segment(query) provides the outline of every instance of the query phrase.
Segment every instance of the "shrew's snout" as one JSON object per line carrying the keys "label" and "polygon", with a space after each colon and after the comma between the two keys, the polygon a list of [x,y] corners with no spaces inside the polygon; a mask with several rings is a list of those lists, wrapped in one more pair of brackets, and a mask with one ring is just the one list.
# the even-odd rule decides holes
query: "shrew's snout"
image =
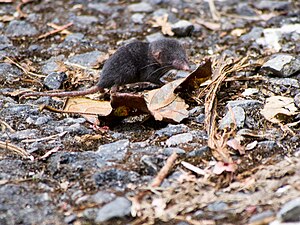
{"label": "shrew's snout", "polygon": [[189,71],[190,69],[190,67],[187,61],[183,60],[174,60],[172,64],[175,69]]}

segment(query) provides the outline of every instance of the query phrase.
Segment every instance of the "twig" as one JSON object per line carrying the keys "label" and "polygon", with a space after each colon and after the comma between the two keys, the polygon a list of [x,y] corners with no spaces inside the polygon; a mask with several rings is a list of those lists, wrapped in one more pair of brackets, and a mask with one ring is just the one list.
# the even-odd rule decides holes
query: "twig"
{"label": "twig", "polygon": [[47,152],[42,156],[37,159],[41,160],[46,159],[47,158],[54,153],[58,152],[60,149],[60,147],[56,147],[51,150]]}
{"label": "twig", "polygon": [[200,175],[206,176],[205,175],[207,174],[204,170],[189,163],[182,161],[181,164],[186,168]]}
{"label": "twig", "polygon": [[[47,25],[54,29],[59,29],[62,27],[53,23],[47,23]],[[65,34],[69,34],[73,33],[69,31],[65,29],[66,30],[62,30],[61,33]]]}
{"label": "twig", "polygon": [[87,70],[93,72],[94,74],[98,74],[98,70],[92,69],[93,68],[89,68],[85,66],[83,66],[75,63],[67,62],[68,61],[64,62],[64,65],[72,67],[75,67],[83,70]]}
{"label": "twig", "polygon": [[167,159],[166,163],[161,169],[157,175],[154,179],[151,184],[151,187],[159,187],[165,178],[167,176],[173,165],[178,156],[176,152],[173,152],[171,156]]}
{"label": "twig", "polygon": [[213,20],[218,21],[220,20],[220,15],[218,11],[216,9],[214,2],[214,0],[210,0],[208,1],[210,10]]}
{"label": "twig", "polygon": [[0,120],[0,124],[2,125],[12,133],[15,133],[15,130],[8,124],[4,121],[2,120]]}
{"label": "twig", "polygon": [[[25,74],[35,76],[40,78],[44,78],[45,76],[46,75],[37,74],[29,71],[23,67],[18,63],[13,61],[11,58],[7,57],[5,57],[10,63],[16,66],[24,72]],[[33,79],[36,81],[36,79],[31,77]],[[40,83],[39,81],[36,82]]]}
{"label": "twig", "polygon": [[265,81],[269,80],[267,78],[260,75],[255,75],[257,76],[245,77],[246,76],[232,77],[227,78],[223,81],[227,82],[234,81],[248,81],[252,80],[257,81]]}
{"label": "twig", "polygon": [[[176,152],[175,152],[167,159],[166,163],[161,169],[157,175],[152,182],[150,186],[152,187],[150,188],[155,188],[159,187],[165,178],[168,174],[170,170],[178,156]],[[134,216],[138,215],[141,209],[141,205],[140,203],[143,197],[151,191],[148,190],[137,193],[134,197],[130,198],[130,199],[132,202],[131,214]]]}
{"label": "twig", "polygon": [[27,15],[27,14],[22,11],[22,7],[27,4],[31,2],[34,2],[34,0],[23,0],[19,3],[18,4],[16,8],[17,11],[19,15],[19,17],[23,18],[28,16]]}
{"label": "twig", "polygon": [[31,159],[29,160],[34,160],[34,157],[25,151],[24,149],[12,144],[6,142],[0,141],[0,148],[4,149],[9,150],[16,153],[20,155],[21,157]]}
{"label": "twig", "polygon": [[[52,112],[61,113],[75,114],[86,115],[97,115],[95,116],[99,115],[99,113],[83,112],[70,111],[60,110],[47,105],[41,105],[39,108],[40,112],[41,111],[45,109],[48,110]],[[25,96],[24,94],[22,97]]]}
{"label": "twig", "polygon": [[58,134],[45,137],[37,139],[30,139],[20,141],[23,143],[29,143],[42,141],[54,139],[58,137],[62,137],[68,132],[66,131],[63,132]]}
{"label": "twig", "polygon": [[207,87],[208,91],[205,98],[205,126],[209,137],[208,142],[208,146],[212,149],[212,153],[214,157],[223,162],[228,163],[232,163],[233,161],[231,157],[227,148],[227,141],[233,133],[235,129],[227,131],[218,132],[218,128],[216,123],[217,113],[217,101],[218,103],[217,95],[222,83],[230,73],[241,71],[250,65],[245,63],[248,58],[246,57],[234,62],[231,58],[225,60],[225,56],[224,55],[220,61],[216,65],[216,59],[214,59],[214,63],[216,67],[213,72],[213,81]]}
{"label": "twig", "polygon": [[38,39],[42,39],[54,34],[58,33],[73,25],[73,22],[71,22],[67,24],[59,27],[59,28],[56,29],[51,31],[39,36]]}

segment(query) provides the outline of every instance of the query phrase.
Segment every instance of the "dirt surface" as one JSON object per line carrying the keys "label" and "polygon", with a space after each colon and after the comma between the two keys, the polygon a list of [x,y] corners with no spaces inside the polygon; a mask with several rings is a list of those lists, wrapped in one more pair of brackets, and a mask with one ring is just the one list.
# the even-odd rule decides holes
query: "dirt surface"
{"label": "dirt surface", "polygon": [[[110,0],[104,1],[43,1],[0,1],[0,225],[25,224],[161,224],[300,224],[300,158],[299,133],[300,9],[299,1],[187,1],[167,0],[125,1]],[[214,96],[208,91],[218,82],[214,82],[209,86],[203,85],[195,90],[178,93],[188,105],[188,117],[175,124],[156,120],[150,115],[129,116],[124,119],[101,120],[96,126],[83,116],[38,110],[41,104],[61,109],[64,104],[65,98],[35,97],[19,99],[23,92],[34,91],[86,89],[96,83],[105,60],[119,47],[134,40],[151,41],[164,37],[175,38],[185,46],[192,69],[210,59],[213,63],[213,75],[224,76]],[[148,84],[122,87],[121,93],[143,93],[154,86]],[[168,160],[170,165],[167,177],[161,177],[162,184],[154,186],[153,182]],[[175,80],[189,75],[181,71],[169,75],[164,80]],[[209,108],[209,101],[214,103],[216,108]],[[178,157],[171,161],[175,151]],[[109,99],[108,93],[103,99]]]}

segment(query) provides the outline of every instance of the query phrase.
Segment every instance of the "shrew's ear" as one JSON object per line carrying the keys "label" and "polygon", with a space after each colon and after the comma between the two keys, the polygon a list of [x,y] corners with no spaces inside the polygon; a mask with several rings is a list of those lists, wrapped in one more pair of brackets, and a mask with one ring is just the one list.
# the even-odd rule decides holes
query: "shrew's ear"
{"label": "shrew's ear", "polygon": [[152,54],[156,61],[160,63],[161,63],[161,51],[153,51]]}

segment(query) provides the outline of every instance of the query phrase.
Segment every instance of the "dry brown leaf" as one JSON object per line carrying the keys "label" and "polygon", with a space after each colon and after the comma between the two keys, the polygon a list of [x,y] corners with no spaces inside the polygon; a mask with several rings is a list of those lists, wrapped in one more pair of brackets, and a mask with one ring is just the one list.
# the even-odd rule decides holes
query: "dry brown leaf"
{"label": "dry brown leaf", "polygon": [[172,82],[170,82],[161,87],[161,88],[150,91],[144,94],[146,103],[149,110],[156,120],[162,121],[160,120],[179,122],[184,119],[188,117],[188,110],[187,112],[188,105],[184,102],[185,101],[173,92],[185,91],[184,92],[188,91],[190,92],[198,88],[199,88],[200,84],[207,80],[211,77],[211,61],[208,61],[201,65],[187,76],[186,78],[178,79]]}
{"label": "dry brown leaf", "polygon": [[280,123],[288,118],[297,114],[297,108],[294,103],[294,99],[290,97],[278,96],[273,96],[266,99],[266,103],[261,111],[261,114],[269,121],[273,123]]}
{"label": "dry brown leaf", "polygon": [[145,96],[145,100],[149,110],[156,120],[171,120],[175,122],[179,122],[183,119],[188,117],[188,109],[187,111],[188,105],[184,101],[184,100],[175,94],[174,95],[174,90],[181,84],[184,79],[179,79],[172,82],[168,83],[161,88],[150,91],[143,96]]}
{"label": "dry brown leaf", "polygon": [[165,15],[157,17],[154,17],[154,20],[156,21],[151,22],[153,27],[161,27],[161,30],[164,35],[174,36],[174,32],[172,30],[171,25],[168,21],[168,14],[165,14]]}
{"label": "dry brown leaf", "polygon": [[[112,108],[110,102],[106,101],[101,101],[93,100],[86,98],[82,97],[78,97],[76,98],[71,98],[67,100],[65,104],[64,109],[65,112],[76,113],[82,113],[85,118],[90,122],[94,124],[98,123],[98,115],[105,116],[109,115],[112,111]],[[85,113],[91,113],[89,114],[83,114]],[[90,115],[90,114],[94,114],[95,115]]]}
{"label": "dry brown leaf", "polygon": [[207,61],[200,65],[184,79],[177,89],[176,87],[176,92],[178,91],[191,93],[192,91],[197,90],[199,89],[201,84],[202,84],[209,79],[211,79],[212,73],[212,64],[211,60],[207,60]]}

